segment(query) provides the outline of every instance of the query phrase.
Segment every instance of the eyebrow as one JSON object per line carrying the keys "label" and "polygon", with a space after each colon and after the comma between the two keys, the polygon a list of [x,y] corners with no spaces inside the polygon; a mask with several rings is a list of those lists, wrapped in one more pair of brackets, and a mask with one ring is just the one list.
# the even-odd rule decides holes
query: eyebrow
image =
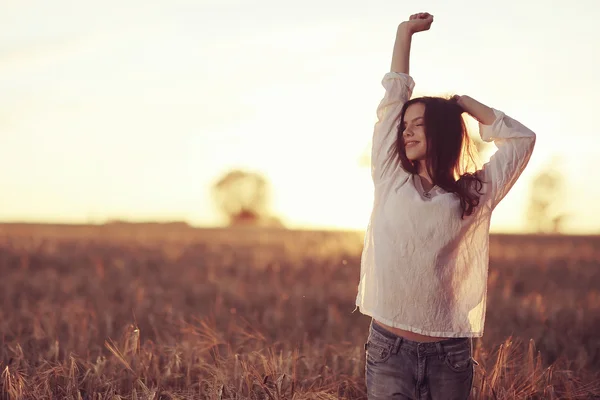
{"label": "eyebrow", "polygon": [[[420,119],[424,119],[424,116],[421,116],[417,117],[411,120],[410,122],[413,122]],[[407,120],[403,121],[403,125],[406,125],[406,121]]]}

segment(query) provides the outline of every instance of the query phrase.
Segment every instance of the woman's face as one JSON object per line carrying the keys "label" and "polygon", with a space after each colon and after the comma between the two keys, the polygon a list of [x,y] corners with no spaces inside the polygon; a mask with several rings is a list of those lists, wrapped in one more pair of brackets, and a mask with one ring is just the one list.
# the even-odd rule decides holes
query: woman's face
{"label": "woman's face", "polygon": [[424,117],[425,107],[424,103],[414,103],[409,106],[406,111],[404,116],[403,133],[403,144],[407,158],[412,161],[425,160],[427,151],[427,143],[425,133]]}

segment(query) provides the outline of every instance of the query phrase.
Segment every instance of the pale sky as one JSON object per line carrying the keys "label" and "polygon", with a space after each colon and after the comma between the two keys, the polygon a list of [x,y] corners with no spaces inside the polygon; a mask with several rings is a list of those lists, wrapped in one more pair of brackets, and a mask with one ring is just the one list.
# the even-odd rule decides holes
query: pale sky
{"label": "pale sky", "polygon": [[308,0],[298,2],[268,0],[242,1],[214,0],[161,2],[125,0],[103,2],[0,0],[0,221],[102,222],[106,219],[157,220],[183,219],[195,225],[219,224],[208,190],[211,184],[230,168],[239,167],[264,173],[273,186],[273,209],[289,227],[365,229],[370,211],[373,190],[368,171],[357,162],[370,141],[377,106],[383,94],[381,79],[389,69],[396,25],[413,13],[427,11],[436,17],[432,29],[413,38],[411,72],[416,82],[415,95],[467,94],[514,117],[537,133],[536,149],[524,174],[493,214],[492,231],[517,232],[524,228],[524,212],[530,180],[554,154],[563,158],[568,187],[566,211],[573,215],[566,230],[581,233],[600,231],[600,192],[595,186],[600,131],[594,122],[599,92],[600,4],[595,0],[563,2],[506,0],[502,2],[427,0],[402,1]]}

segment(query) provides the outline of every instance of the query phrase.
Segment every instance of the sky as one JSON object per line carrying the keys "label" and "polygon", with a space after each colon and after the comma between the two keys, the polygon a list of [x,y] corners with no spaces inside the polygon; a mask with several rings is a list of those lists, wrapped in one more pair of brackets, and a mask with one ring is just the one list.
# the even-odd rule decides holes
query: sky
{"label": "sky", "polygon": [[194,225],[215,225],[223,223],[210,199],[210,186],[231,168],[242,168],[263,174],[272,184],[272,209],[290,228],[365,229],[370,214],[373,190],[369,170],[359,162],[370,143],[377,106],[383,94],[381,79],[389,69],[396,26],[415,12],[429,12],[435,16],[431,30],[413,37],[410,72],[416,82],[414,95],[467,94],[515,118],[537,133],[536,147],[525,173],[492,214],[492,232],[521,232],[526,228],[525,213],[532,177],[559,156],[566,185],[566,233],[596,233],[600,231],[600,192],[594,185],[600,130],[593,120],[598,105],[600,58],[600,5],[595,0],[562,2],[506,0],[502,2],[428,0],[402,1],[308,0],[297,2],[268,0],[242,1],[229,0],[163,1],[120,0],[116,2],[0,0],[0,221],[97,222],[119,218],[133,220],[184,220]]}

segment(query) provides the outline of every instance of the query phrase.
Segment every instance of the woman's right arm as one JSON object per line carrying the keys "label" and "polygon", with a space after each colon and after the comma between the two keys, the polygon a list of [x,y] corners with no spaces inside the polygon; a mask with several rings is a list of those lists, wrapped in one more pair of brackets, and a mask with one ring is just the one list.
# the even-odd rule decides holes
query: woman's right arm
{"label": "woman's right arm", "polygon": [[374,129],[372,144],[371,165],[372,179],[376,183],[391,174],[395,171],[385,167],[391,151],[396,141],[397,124],[400,112],[405,102],[409,100],[414,86],[414,81],[409,75],[409,60],[412,37],[414,33],[428,30],[433,22],[433,16],[427,13],[419,13],[411,16],[408,21],[402,22],[398,27],[395,40],[390,71],[383,77],[382,84],[385,90],[385,94],[377,109],[377,122]]}

